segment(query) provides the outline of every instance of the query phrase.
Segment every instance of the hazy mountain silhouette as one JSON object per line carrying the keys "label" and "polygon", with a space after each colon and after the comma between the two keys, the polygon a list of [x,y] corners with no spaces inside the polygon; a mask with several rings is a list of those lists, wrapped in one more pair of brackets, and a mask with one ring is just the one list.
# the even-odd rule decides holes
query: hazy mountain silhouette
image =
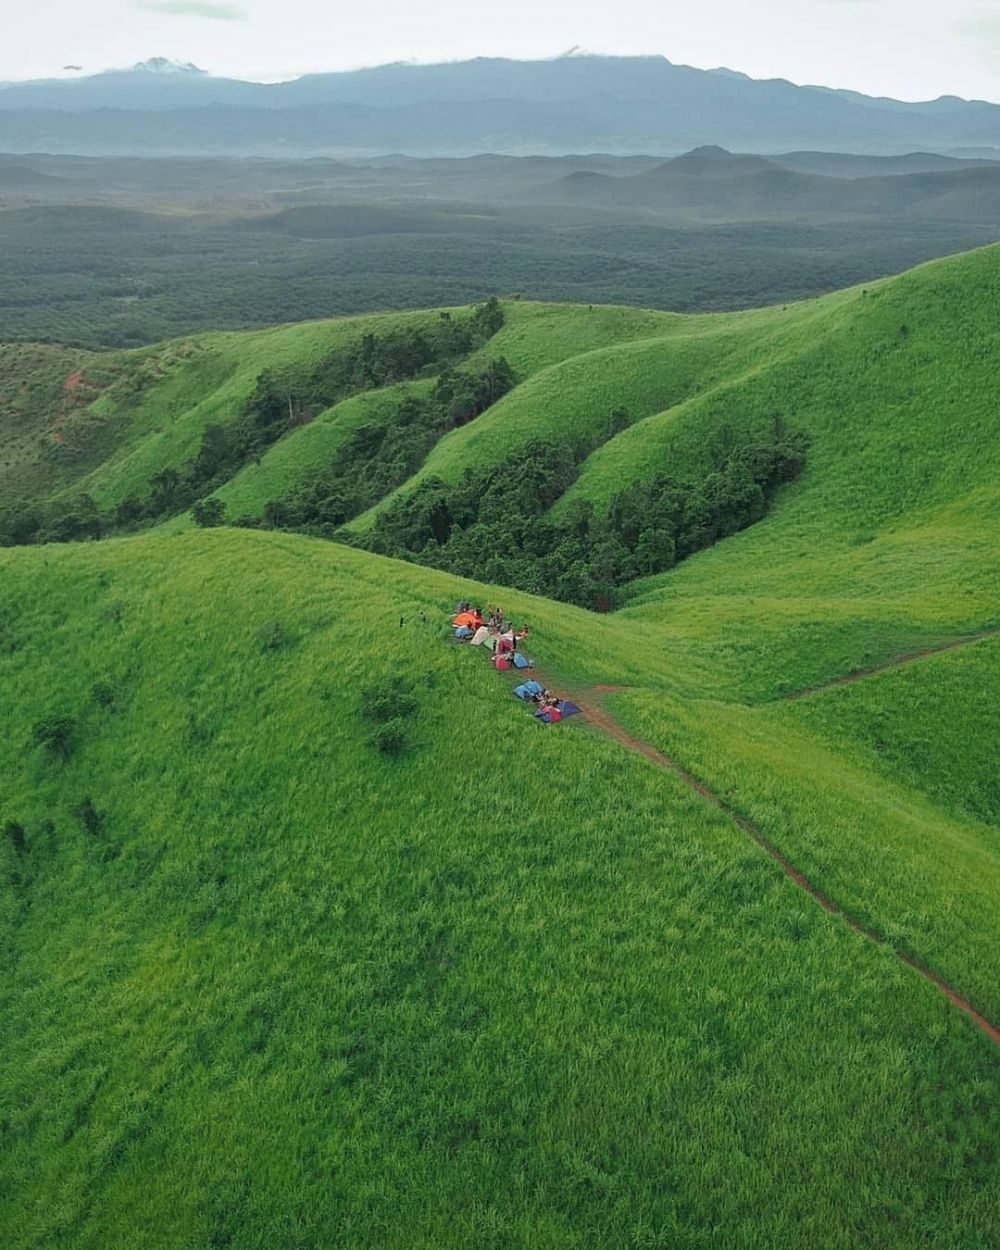
{"label": "hazy mountain silhouette", "polygon": [[571,56],[547,61],[487,59],[423,66],[397,64],[356,71],[309,75],[287,83],[264,84],[219,78],[156,57],[135,67],[84,77],[10,84],[0,87],[0,145],[10,150],[123,151],[403,151],[420,154],[492,151],[590,151],[675,153],[707,145],[757,152],[808,149],[887,154],[1000,147],[1000,105],[947,97],[923,103],[909,103],[778,80],[758,81],[732,70],[699,70],[656,57]]}

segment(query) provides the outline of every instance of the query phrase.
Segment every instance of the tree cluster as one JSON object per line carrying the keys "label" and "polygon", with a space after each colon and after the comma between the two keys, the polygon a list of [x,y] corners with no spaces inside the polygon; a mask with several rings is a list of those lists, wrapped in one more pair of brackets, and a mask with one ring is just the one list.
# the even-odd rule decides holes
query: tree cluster
{"label": "tree cluster", "polygon": [[598,517],[590,501],[576,499],[555,520],[545,515],[576,478],[579,467],[571,450],[547,441],[531,442],[497,467],[467,471],[456,485],[432,478],[387,509],[362,541],[367,548],[489,582],[512,586],[597,610],[610,610],[618,588],[636,578],[666,571],[680,560],[760,520],[775,489],[802,472],[806,440],[777,420],[765,434],[741,442],[724,432],[711,457],[711,468],[700,479],[683,483],[663,474],[648,482],[636,482],[614,496],[606,514]]}
{"label": "tree cluster", "polygon": [[338,449],[336,461],[284,499],[269,502],[264,509],[263,523],[267,526],[296,529],[331,536],[337,528],[380,500],[415,473],[441,435],[478,417],[516,384],[516,374],[504,357],[498,357],[466,370],[444,369],[431,392],[423,397],[406,396],[388,418],[358,426]]}

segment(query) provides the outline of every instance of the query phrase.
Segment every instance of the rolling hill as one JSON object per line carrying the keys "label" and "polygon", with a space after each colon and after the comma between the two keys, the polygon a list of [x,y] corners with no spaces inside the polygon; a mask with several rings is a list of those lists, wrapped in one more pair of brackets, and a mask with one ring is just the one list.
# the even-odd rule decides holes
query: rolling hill
{"label": "rolling hill", "polygon": [[[662,572],[622,586],[616,612],[597,614],[541,594],[431,567],[289,531],[194,527],[183,513],[119,538],[1,549],[0,672],[11,716],[0,742],[4,1057],[0,1225],[13,1248],[182,1245],[686,1247],[966,1247],[990,1245],[997,1231],[999,790],[998,449],[995,417],[998,251],[986,248],[877,284],[782,309],[690,318],[623,308],[505,304],[503,324],[446,367],[469,375],[502,354],[519,380],[502,398],[434,443],[418,471],[351,527],[358,542],[435,477],[447,488],[546,441],[574,450],[575,477],[535,527],[591,506],[599,517],[633,481],[704,481],[719,445],[739,448],[781,419],[806,438],[803,472],[777,490],[758,519]],[[85,489],[105,510],[189,457],[208,425],[235,421],[264,369],[294,384],[334,351],[442,333],[438,311],[193,338],[136,353],[90,355],[40,347],[13,360],[18,382],[4,393],[6,479],[61,507]],[[348,393],[290,430],[213,492],[236,517],[295,491],[432,394],[442,374],[436,360],[412,378]],[[531,627],[530,648],[544,681],[580,701],[585,715],[548,729],[535,721],[481,654],[448,641],[452,604],[496,601]],[[21,420],[46,439],[52,404],[80,458],[67,466],[11,442]],[[372,742],[383,708],[399,717],[407,749],[387,755]],[[100,361],[104,391],[66,412],[64,369],[83,388]]]}
{"label": "rolling hill", "polygon": [[536,201],[622,209],[643,209],[670,217],[709,221],[755,220],[786,217],[830,219],[853,216],[877,219],[889,216],[982,222],[995,221],[1000,213],[1000,166],[962,161],[955,170],[934,168],[917,172],[897,172],[874,176],[805,172],[794,166],[822,163],[737,155],[715,146],[694,150],[647,171],[618,177],[595,171],[576,171],[534,190]]}

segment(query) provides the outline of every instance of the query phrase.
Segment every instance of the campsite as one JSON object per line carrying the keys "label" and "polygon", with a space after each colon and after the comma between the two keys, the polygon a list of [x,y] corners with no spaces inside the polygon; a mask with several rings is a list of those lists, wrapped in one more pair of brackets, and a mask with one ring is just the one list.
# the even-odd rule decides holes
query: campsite
{"label": "campsite", "polygon": [[490,655],[493,668],[498,673],[515,671],[528,679],[513,687],[512,693],[518,699],[532,707],[535,717],[545,724],[555,724],[580,713],[581,709],[570,700],[552,695],[544,686],[530,675],[535,662],[516,646],[527,637],[527,630],[517,631],[507,623],[501,609],[488,609],[487,624],[480,610],[463,601],[458,606],[452,621],[454,639],[471,647],[483,647]]}

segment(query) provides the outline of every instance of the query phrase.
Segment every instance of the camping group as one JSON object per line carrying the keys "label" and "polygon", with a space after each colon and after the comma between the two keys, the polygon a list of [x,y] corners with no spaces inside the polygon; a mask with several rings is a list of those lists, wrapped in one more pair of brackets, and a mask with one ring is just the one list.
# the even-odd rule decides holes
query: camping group
{"label": "camping group", "polygon": [[[528,626],[518,630],[508,622],[502,609],[492,605],[488,606],[485,618],[480,608],[471,606],[467,601],[458,604],[452,620],[455,640],[474,646],[484,646],[492,655],[493,666],[499,673],[513,669],[530,671],[535,663],[518,648],[529,635]],[[556,723],[581,711],[577,705],[554,695],[539,682],[532,678],[513,688],[513,695],[534,707],[536,718],[547,724]]]}

